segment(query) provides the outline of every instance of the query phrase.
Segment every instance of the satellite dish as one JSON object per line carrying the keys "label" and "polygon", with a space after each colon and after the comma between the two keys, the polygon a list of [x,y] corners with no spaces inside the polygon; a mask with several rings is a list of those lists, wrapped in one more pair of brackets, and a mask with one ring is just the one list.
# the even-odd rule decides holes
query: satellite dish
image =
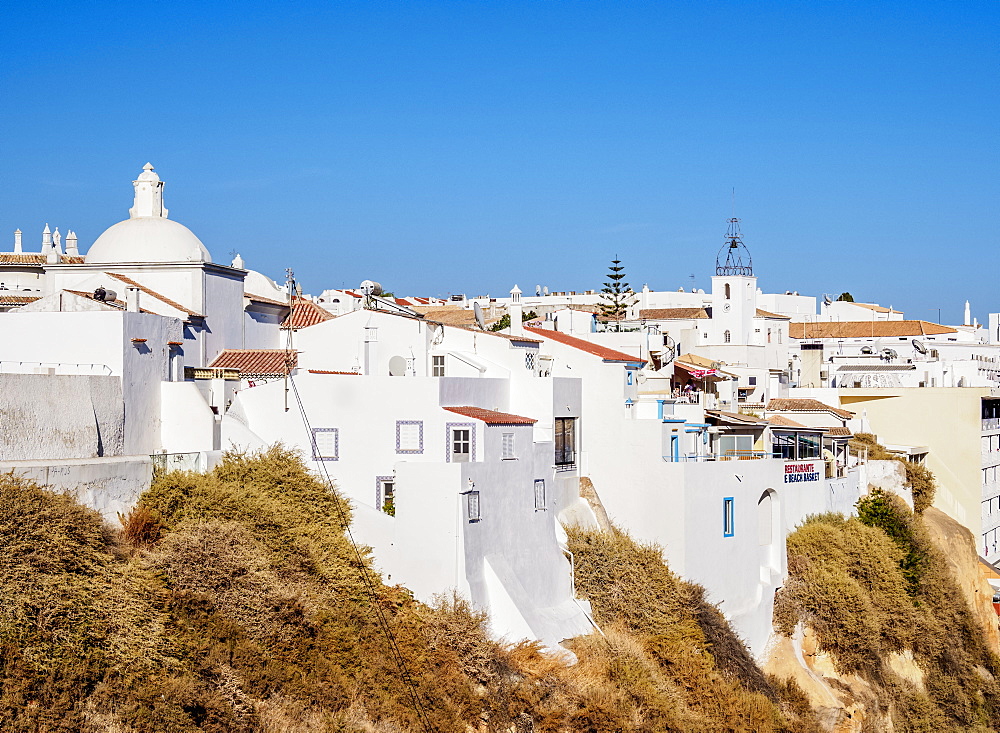
{"label": "satellite dish", "polygon": [[535,291],[535,295],[540,297],[542,293],[542,289],[540,285],[536,285]]}
{"label": "satellite dish", "polygon": [[829,306],[833,302],[831,298],[828,294],[824,294],[823,297],[823,304]]}
{"label": "satellite dish", "polygon": [[927,354],[928,351],[925,345],[923,345],[920,341],[916,339],[912,339],[911,343],[916,351],[922,354]]}
{"label": "satellite dish", "polygon": [[474,302],[473,307],[475,318],[477,324],[481,330],[485,331],[486,329],[485,321],[482,308],[478,302]]}
{"label": "satellite dish", "polygon": [[370,296],[377,296],[382,294],[383,290],[381,285],[377,282],[369,280],[364,280],[358,289],[365,295]]}
{"label": "satellite dish", "polygon": [[863,346],[860,351],[863,354],[869,355],[873,353],[873,348],[870,346]]}

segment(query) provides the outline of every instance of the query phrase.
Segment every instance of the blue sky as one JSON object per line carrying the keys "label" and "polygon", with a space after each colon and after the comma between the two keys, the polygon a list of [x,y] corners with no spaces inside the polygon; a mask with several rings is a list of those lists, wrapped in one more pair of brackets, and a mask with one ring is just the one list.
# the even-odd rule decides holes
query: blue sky
{"label": "blue sky", "polygon": [[220,262],[239,250],[249,266],[278,278],[291,266],[309,292],[375,278],[399,294],[505,293],[515,281],[526,292],[539,283],[555,290],[598,288],[613,254],[621,256],[633,287],[707,286],[736,193],[736,208],[763,289],[817,294],[842,292],[905,310],[908,317],[957,322],[967,297],[980,320],[1000,307],[996,278],[1000,94],[1000,2],[912,3],[325,2],[210,4],[5,3],[0,38],[0,240],[6,250],[17,226],[33,249],[45,222],[78,231],[82,249],[128,212],[132,180],[149,159],[165,181],[170,216],[192,228]]}

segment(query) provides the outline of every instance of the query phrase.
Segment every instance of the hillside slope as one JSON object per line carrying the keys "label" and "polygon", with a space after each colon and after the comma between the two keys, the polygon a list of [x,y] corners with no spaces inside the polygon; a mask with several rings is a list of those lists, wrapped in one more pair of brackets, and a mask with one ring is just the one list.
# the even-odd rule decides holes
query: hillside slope
{"label": "hillside slope", "polygon": [[[350,515],[339,499],[311,475],[297,456],[278,447],[259,455],[230,454],[211,474],[172,473],[158,477],[120,533],[107,529],[93,512],[12,476],[0,476],[0,729],[16,731],[382,731],[594,731],[806,731],[815,729],[807,706],[795,687],[765,679],[715,608],[705,604],[698,589],[673,577],[655,548],[641,547],[619,533],[572,532],[578,577],[607,633],[567,641],[580,661],[575,665],[541,655],[534,644],[503,647],[486,637],[482,618],[460,601],[446,598],[432,608],[414,601],[405,588],[384,586],[372,573],[370,589],[341,523]],[[379,623],[379,610],[393,633],[392,643]],[[409,673],[409,682],[396,663],[397,651]]]}

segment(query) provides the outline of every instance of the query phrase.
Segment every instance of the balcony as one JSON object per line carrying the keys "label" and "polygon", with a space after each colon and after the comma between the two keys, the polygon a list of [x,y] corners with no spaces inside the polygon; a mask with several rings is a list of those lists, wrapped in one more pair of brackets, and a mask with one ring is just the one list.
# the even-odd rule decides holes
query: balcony
{"label": "balcony", "polygon": [[981,421],[981,430],[985,432],[985,431],[996,430],[1000,429],[1000,417],[994,417],[992,418],[983,418]]}

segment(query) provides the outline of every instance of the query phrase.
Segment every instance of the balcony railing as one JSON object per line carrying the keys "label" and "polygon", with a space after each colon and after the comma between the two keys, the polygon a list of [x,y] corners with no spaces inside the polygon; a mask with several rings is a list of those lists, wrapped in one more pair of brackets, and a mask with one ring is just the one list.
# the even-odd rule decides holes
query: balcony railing
{"label": "balcony railing", "polygon": [[763,451],[732,450],[720,455],[709,454],[703,455],[695,454],[679,455],[676,459],[669,455],[662,456],[663,461],[668,462],[703,462],[722,461],[745,460],[759,460],[772,457],[771,454]]}
{"label": "balcony railing", "polygon": [[981,428],[983,431],[1000,429],[1000,418],[983,418]]}

